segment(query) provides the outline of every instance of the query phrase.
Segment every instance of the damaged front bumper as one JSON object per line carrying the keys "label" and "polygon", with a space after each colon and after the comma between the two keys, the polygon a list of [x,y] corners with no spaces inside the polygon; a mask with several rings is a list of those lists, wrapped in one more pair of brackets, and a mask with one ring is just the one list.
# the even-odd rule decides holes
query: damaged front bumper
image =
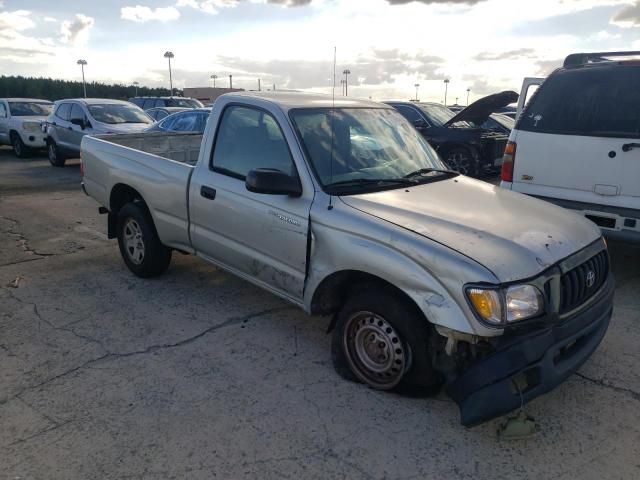
{"label": "damaged front bumper", "polygon": [[556,387],[579,368],[593,353],[605,335],[613,311],[614,280],[610,273],[606,282],[588,307],[568,318],[544,328],[521,334],[505,335],[492,354],[471,366],[447,386],[447,392],[460,407],[461,423],[465,426],[473,426],[507,413]]}

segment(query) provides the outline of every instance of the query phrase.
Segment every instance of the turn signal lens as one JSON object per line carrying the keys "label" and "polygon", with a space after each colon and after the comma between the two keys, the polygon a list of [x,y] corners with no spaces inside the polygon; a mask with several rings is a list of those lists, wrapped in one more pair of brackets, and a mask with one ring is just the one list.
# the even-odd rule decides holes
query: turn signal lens
{"label": "turn signal lens", "polygon": [[502,307],[499,292],[495,290],[487,290],[476,288],[470,288],[467,293],[468,297],[476,311],[484,320],[496,324],[502,324]]}

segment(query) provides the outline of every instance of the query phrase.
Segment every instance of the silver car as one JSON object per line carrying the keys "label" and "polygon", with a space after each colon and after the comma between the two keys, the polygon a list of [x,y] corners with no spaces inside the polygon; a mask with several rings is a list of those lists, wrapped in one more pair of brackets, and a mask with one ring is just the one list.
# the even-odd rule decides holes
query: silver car
{"label": "silver car", "polygon": [[53,112],[48,116],[46,126],[48,155],[50,163],[54,166],[63,167],[67,158],[79,157],[82,138],[87,135],[135,133],[143,130],[153,123],[153,119],[140,108],[130,102],[107,99],[70,99],[55,102]]}

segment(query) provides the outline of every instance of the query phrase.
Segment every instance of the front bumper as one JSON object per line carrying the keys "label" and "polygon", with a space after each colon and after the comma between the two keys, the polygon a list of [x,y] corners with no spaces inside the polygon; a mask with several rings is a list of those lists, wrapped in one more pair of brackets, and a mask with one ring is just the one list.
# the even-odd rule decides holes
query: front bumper
{"label": "front bumper", "polygon": [[21,131],[20,136],[24,144],[28,147],[36,149],[46,147],[46,141],[47,135],[39,131]]}
{"label": "front bumper", "polygon": [[447,386],[447,392],[460,407],[461,423],[465,426],[473,426],[507,413],[556,387],[578,369],[593,353],[605,335],[613,311],[614,279],[610,273],[606,282],[588,307],[567,319],[553,325],[522,334],[505,335],[492,354],[473,365]]}

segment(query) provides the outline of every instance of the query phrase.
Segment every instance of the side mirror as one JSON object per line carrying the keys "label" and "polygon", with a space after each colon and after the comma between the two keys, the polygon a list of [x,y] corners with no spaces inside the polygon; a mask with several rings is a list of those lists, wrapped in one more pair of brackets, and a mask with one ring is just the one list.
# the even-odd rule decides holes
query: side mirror
{"label": "side mirror", "polygon": [[428,127],[427,123],[424,120],[420,119],[415,121],[414,120],[413,124],[416,129],[423,129]]}
{"label": "side mirror", "polygon": [[266,168],[253,169],[247,174],[245,182],[247,190],[256,193],[279,195],[287,195],[297,197],[302,196],[302,188],[299,179],[286,174],[279,170]]}
{"label": "side mirror", "polygon": [[73,124],[79,126],[84,130],[86,126],[84,119],[78,118],[74,118],[69,121]]}

